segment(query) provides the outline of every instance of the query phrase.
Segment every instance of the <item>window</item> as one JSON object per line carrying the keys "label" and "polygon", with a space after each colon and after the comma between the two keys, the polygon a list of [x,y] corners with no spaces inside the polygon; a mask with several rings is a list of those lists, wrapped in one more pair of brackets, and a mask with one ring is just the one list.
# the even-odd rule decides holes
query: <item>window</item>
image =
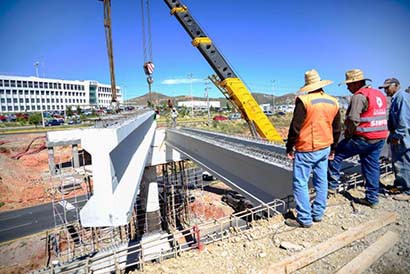
{"label": "window", "polygon": [[10,85],[9,84],[9,80],[4,80],[4,85],[5,87],[9,87]]}
{"label": "window", "polygon": [[6,111],[6,107],[4,106],[2,106],[1,109],[2,111]]}
{"label": "window", "polygon": [[6,99],[8,104],[12,103],[11,102],[11,98],[8,98]]}
{"label": "window", "polygon": [[40,99],[38,98],[36,98],[36,102],[39,103],[40,101]]}
{"label": "window", "polygon": [[31,103],[35,103],[35,99],[33,98],[31,98]]}
{"label": "window", "polygon": [[8,106],[7,109],[8,111],[12,111],[12,106]]}
{"label": "window", "polygon": [[10,83],[11,88],[12,87],[16,87],[16,81],[15,80],[11,80]]}
{"label": "window", "polygon": [[44,82],[44,88],[48,88],[48,83],[46,82]]}
{"label": "window", "polygon": [[43,82],[39,82],[39,87],[42,88],[43,88]]}
{"label": "window", "polygon": [[58,83],[58,89],[61,89],[61,83]]}
{"label": "window", "polygon": [[49,95],[49,91],[46,91],[46,95]]}
{"label": "window", "polygon": [[41,106],[39,105],[37,105],[37,110],[40,110],[41,108]]}
{"label": "window", "polygon": [[23,81],[23,87],[27,88],[28,87],[27,82],[28,81]]}
{"label": "window", "polygon": [[29,110],[30,110],[30,106],[26,106],[26,109]]}
{"label": "window", "polygon": [[34,82],[34,88],[38,88],[38,82]]}
{"label": "window", "polygon": [[35,107],[35,105],[31,105],[31,109],[33,110],[37,109]]}
{"label": "window", "polygon": [[50,99],[48,97],[47,99],[47,103],[50,103]]}
{"label": "window", "polygon": [[28,83],[29,88],[33,88],[33,83],[34,82],[30,81]]}
{"label": "window", "polygon": [[44,95],[44,90],[42,90],[41,93],[41,95]]}
{"label": "window", "polygon": [[56,102],[59,103],[59,99],[57,97]]}
{"label": "window", "polygon": [[24,92],[25,95],[28,95],[29,93],[28,89],[27,91],[26,89]]}
{"label": "window", "polygon": [[45,99],[43,97],[41,100],[42,103],[45,103]]}
{"label": "window", "polygon": [[22,82],[21,81],[17,81],[17,87],[22,87]]}
{"label": "window", "polygon": [[45,106],[43,104],[42,109],[45,110]]}
{"label": "window", "polygon": [[5,99],[4,98],[0,98],[0,102],[3,103],[5,103]]}
{"label": "window", "polygon": [[12,90],[12,94],[15,95],[17,95],[17,90]]}
{"label": "window", "polygon": [[26,98],[25,101],[26,104],[29,103],[29,98]]}
{"label": "window", "polygon": [[23,98],[20,98],[19,100],[19,104],[20,102],[21,104],[25,102],[24,101]]}
{"label": "window", "polygon": [[50,110],[50,106],[47,106],[47,110]]}
{"label": "window", "polygon": [[32,90],[30,90],[30,95],[34,95],[34,91]]}
{"label": "window", "polygon": [[13,103],[17,103],[17,98],[13,98]]}
{"label": "window", "polygon": [[54,83],[54,89],[57,89],[57,83]]}
{"label": "window", "polygon": [[19,106],[14,106],[14,111],[19,111]]}
{"label": "window", "polygon": [[54,91],[51,91],[51,96],[54,96]]}
{"label": "window", "polygon": [[21,90],[19,90],[19,95],[23,95],[23,91]]}
{"label": "window", "polygon": [[3,80],[0,80],[0,87],[4,86],[3,85]]}
{"label": "window", "polygon": [[54,98],[53,99],[52,97],[51,102],[54,103]]}

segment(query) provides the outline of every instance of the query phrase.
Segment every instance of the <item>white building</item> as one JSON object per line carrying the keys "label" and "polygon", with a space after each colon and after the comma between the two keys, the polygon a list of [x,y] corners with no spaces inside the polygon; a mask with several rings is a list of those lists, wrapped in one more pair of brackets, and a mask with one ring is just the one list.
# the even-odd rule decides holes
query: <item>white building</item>
{"label": "white building", "polygon": [[[17,112],[52,111],[65,110],[69,105],[74,109],[78,106],[84,108],[95,107],[93,108],[109,107],[111,103],[111,90],[110,85],[101,84],[95,81],[85,80],[68,80],[30,77],[12,76],[0,75],[0,112]],[[122,95],[118,86],[117,88],[117,97],[120,103],[123,101]]]}
{"label": "white building", "polygon": [[[188,108],[192,108],[192,107],[196,110],[207,110],[207,101],[202,101],[194,100],[192,101],[182,101],[178,102],[178,107],[182,107],[184,106]],[[218,108],[218,110],[221,106],[220,101],[209,101],[209,107]]]}

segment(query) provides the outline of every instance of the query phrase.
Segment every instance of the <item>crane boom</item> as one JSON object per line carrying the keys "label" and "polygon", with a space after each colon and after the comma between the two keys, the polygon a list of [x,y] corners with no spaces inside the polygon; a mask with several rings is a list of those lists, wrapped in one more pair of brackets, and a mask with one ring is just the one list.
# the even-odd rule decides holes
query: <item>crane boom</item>
{"label": "crane boom", "polygon": [[260,136],[268,140],[282,143],[283,140],[261,108],[243,82],[236,74],[222,55],[191,15],[187,7],[178,0],[164,0],[170,9],[172,15],[174,15],[192,39],[192,44],[197,48],[213,69],[219,78],[218,85],[225,91],[229,98],[238,108],[248,124],[253,125]]}

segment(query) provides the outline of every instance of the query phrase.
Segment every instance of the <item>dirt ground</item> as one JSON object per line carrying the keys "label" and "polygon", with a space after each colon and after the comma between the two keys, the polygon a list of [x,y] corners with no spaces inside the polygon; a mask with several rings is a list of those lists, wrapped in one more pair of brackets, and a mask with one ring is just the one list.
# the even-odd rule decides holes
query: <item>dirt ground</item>
{"label": "dirt ground", "polygon": [[[51,201],[50,190],[50,185],[48,173],[49,169],[48,164],[48,157],[47,150],[44,149],[37,153],[22,156],[20,159],[14,159],[13,157],[26,150],[31,141],[37,137],[45,137],[45,134],[16,134],[12,135],[0,135],[0,205],[1,203],[0,211],[14,210],[27,207],[33,206]],[[55,149],[55,163],[70,161],[70,147],[64,147]],[[28,152],[34,151],[45,144],[45,138],[41,138],[33,142]]]}
{"label": "dirt ground", "polygon": [[[286,250],[280,247],[285,242],[297,245],[302,250],[311,247],[351,228],[377,217],[382,212],[397,212],[400,217],[397,221],[359,240],[354,242],[316,262],[296,272],[305,274],[316,273],[334,273],[343,266],[354,258],[388,231],[393,231],[400,235],[400,241],[371,266],[365,273],[410,273],[410,221],[409,217],[410,203],[395,201],[389,196],[381,196],[379,209],[372,209],[365,206],[357,205],[358,212],[354,214],[349,200],[339,194],[338,196],[330,199],[324,220],[320,223],[315,223],[310,229],[290,228],[284,225],[282,216],[269,220],[262,220],[254,223],[253,228],[242,233],[236,234],[226,240],[206,246],[202,252],[195,250],[183,253],[180,257],[166,260],[159,264],[155,263],[145,265],[142,273],[189,273],[207,274],[211,271],[215,273],[264,273],[269,270],[270,265],[298,252],[298,250],[290,249]],[[364,191],[362,187],[349,192],[355,197],[364,197]]]}

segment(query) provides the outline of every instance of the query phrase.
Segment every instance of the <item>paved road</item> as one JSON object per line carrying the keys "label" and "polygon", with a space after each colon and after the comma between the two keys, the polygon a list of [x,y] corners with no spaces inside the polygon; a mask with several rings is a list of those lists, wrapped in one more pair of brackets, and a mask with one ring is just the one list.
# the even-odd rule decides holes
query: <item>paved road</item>
{"label": "paved road", "polygon": [[[40,232],[55,227],[54,220],[52,204],[48,203],[28,208],[0,213],[0,243]],[[73,209],[68,216],[69,220],[70,219],[74,218],[75,211]],[[80,200],[84,200],[86,196],[81,196],[77,198]],[[81,207],[85,202],[85,201],[81,203]]]}

